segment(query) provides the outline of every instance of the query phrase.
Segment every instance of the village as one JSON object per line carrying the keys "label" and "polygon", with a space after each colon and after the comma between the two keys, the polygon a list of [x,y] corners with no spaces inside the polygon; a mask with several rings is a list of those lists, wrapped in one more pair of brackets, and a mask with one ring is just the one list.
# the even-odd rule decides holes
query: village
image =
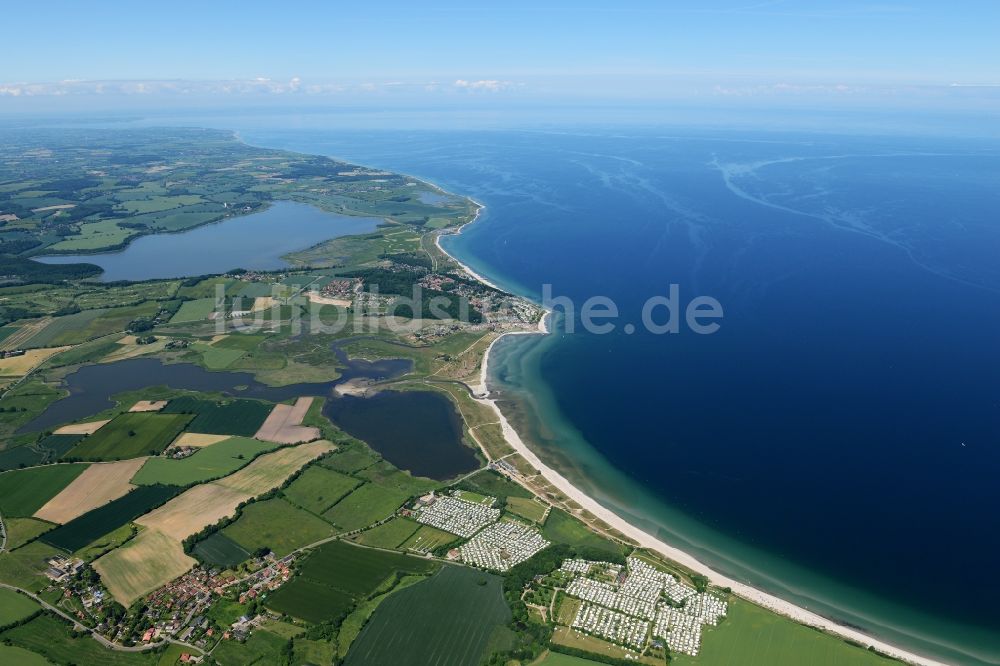
{"label": "village", "polygon": [[[139,605],[127,611],[115,602],[91,569],[79,558],[52,557],[45,575],[53,582],[52,588],[41,592],[41,598],[51,598],[56,606],[70,612],[75,619],[109,641],[125,646],[151,645],[170,640],[208,652],[222,640],[245,640],[255,626],[272,618],[255,601],[289,580],[295,555],[279,559],[269,553],[247,561],[240,573],[199,566],[152,593]],[[223,626],[209,616],[210,610],[223,597],[250,609],[247,614]],[[193,652],[181,661],[195,663],[201,660]]]}

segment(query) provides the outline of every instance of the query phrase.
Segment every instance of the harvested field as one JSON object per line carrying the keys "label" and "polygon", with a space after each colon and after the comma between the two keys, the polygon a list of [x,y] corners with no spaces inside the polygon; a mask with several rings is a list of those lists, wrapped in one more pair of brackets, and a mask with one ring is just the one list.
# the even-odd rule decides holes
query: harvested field
{"label": "harvested field", "polygon": [[154,529],[147,529],[126,545],[112,551],[94,562],[93,566],[114,598],[125,606],[183,574],[197,564],[196,560],[185,554],[180,542]]}
{"label": "harvested field", "polygon": [[65,347],[45,348],[29,350],[20,356],[16,356],[0,359],[0,376],[16,378],[22,377],[44,361],[55,354],[65,350],[70,347]]}
{"label": "harvested field", "polygon": [[300,425],[313,401],[313,397],[300,397],[293,406],[281,404],[276,405],[255,435],[255,438],[263,440],[289,444],[311,441],[319,438],[320,432],[318,428]]}
{"label": "harvested field", "polygon": [[103,505],[124,495],[134,488],[130,481],[132,477],[145,462],[146,457],[111,463],[98,463],[90,466],[57,495],[51,499],[35,513],[34,517],[56,523],[65,523],[93,509]]}
{"label": "harvested field", "polygon": [[224,518],[232,515],[240,503],[280,485],[293,473],[309,461],[333,448],[329,442],[321,441],[315,443],[282,449],[259,457],[242,470],[222,479],[191,488],[161,507],[136,520],[138,524],[160,531],[179,541]]}
{"label": "harvested field", "polygon": [[0,514],[6,517],[30,517],[51,499],[58,494],[88,467],[84,464],[74,464],[64,465],[60,464],[21,470],[13,470],[0,474]]}
{"label": "harvested field", "polygon": [[146,528],[136,539],[95,561],[94,567],[116,600],[125,605],[178,577],[195,565],[197,561],[183,553],[182,540],[203,528],[233,514],[239,504],[280,484],[303,465],[333,448],[332,443],[322,441],[300,446],[287,448],[261,456],[243,470],[218,481],[196,486],[158,508],[134,521]]}
{"label": "harvested field", "polygon": [[127,359],[158,352],[163,351],[171,338],[161,337],[157,338],[154,342],[146,344],[136,344],[136,336],[128,336],[118,341],[115,347],[100,359],[102,363],[112,362]]}
{"label": "harvested field", "polygon": [[31,320],[17,327],[16,331],[4,338],[0,346],[0,350],[13,350],[23,347],[29,339],[39,333],[52,321],[52,317],[44,317],[39,319]]}
{"label": "harvested field", "polygon": [[88,512],[44,534],[41,541],[73,553],[117,529],[165,502],[176,495],[180,489],[173,486],[142,486],[115,500]]}
{"label": "harvested field", "polygon": [[280,485],[292,474],[308,462],[336,448],[330,441],[320,440],[297,446],[284,448],[269,454],[262,455],[242,470],[213,483],[242,491],[255,495],[265,492]]}
{"label": "harvested field", "polygon": [[269,309],[274,306],[275,302],[274,298],[270,296],[255,297],[252,309],[252,311],[259,311]]}
{"label": "harvested field", "polygon": [[180,435],[168,448],[185,447],[199,448],[208,446],[229,439],[229,435],[207,434],[203,433],[185,432]]}
{"label": "harvested field", "polygon": [[98,431],[103,426],[110,422],[110,418],[106,420],[102,420],[90,422],[74,424],[63,426],[52,432],[56,435],[88,435]]}
{"label": "harvested field", "polygon": [[133,405],[129,410],[129,412],[157,412],[163,409],[169,402],[165,400],[152,401],[146,400],[140,400]]}
{"label": "harvested field", "polygon": [[167,535],[178,542],[199,531],[203,528],[233,514],[239,504],[251,498],[253,494],[221,486],[214,483],[208,483],[191,488],[162,506],[135,520],[136,523]]}

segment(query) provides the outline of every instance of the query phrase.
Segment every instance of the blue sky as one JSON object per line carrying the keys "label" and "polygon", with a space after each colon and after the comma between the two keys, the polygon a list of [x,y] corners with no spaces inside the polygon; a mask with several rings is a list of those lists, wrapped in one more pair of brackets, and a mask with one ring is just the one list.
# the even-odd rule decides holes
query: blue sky
{"label": "blue sky", "polygon": [[127,105],[180,99],[195,102],[281,98],[299,103],[378,104],[386,100],[428,104],[677,101],[720,104],[874,107],[914,106],[950,109],[996,109],[1000,91],[1000,2],[986,0],[966,2],[823,0],[703,0],[696,2],[521,2],[483,3],[461,2],[250,2],[86,3],[7,0],[4,4],[4,53],[0,66],[0,110],[96,105],[95,97]]}

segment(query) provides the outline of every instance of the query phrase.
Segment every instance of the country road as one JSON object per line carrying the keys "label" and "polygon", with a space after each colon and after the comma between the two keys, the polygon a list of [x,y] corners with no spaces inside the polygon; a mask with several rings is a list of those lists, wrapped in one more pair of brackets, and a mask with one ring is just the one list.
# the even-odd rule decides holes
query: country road
{"label": "country road", "polygon": [[105,647],[114,650],[124,652],[141,652],[156,648],[171,643],[178,644],[195,652],[201,654],[203,650],[187,643],[172,639],[167,639],[143,645],[133,646],[125,646],[112,642],[92,629],[82,624],[75,618],[69,615],[60,609],[50,604],[32,592],[4,583],[0,583],[0,588],[11,590],[26,595],[35,601],[46,610],[55,614],[71,622],[76,631],[89,633],[94,639]]}

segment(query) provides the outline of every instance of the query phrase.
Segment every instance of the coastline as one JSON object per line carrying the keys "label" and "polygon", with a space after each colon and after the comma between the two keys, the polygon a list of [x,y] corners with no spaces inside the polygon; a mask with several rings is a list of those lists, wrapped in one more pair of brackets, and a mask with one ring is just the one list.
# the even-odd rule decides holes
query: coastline
{"label": "coastline", "polygon": [[[627,521],[589,496],[561,474],[544,463],[525,443],[503,413],[496,401],[489,398],[488,379],[489,357],[497,342],[508,335],[546,335],[550,333],[549,324],[552,313],[546,309],[535,331],[513,331],[503,333],[493,340],[485,351],[481,365],[479,386],[471,387],[475,401],[491,408],[496,415],[505,439],[510,446],[534,467],[551,484],[590,513],[644,548],[651,550],[695,572],[706,576],[712,585],[730,588],[736,596],[800,623],[858,643],[901,661],[922,666],[948,666],[943,662],[913,653],[817,614],[807,609],[719,573],[690,554],[670,545]],[[454,261],[469,275],[487,286],[505,291],[443,248],[439,240],[444,234],[438,233],[435,238],[435,244],[439,250]],[[485,205],[472,199],[477,208],[473,218],[447,235],[460,234],[466,226],[478,220]]]}

